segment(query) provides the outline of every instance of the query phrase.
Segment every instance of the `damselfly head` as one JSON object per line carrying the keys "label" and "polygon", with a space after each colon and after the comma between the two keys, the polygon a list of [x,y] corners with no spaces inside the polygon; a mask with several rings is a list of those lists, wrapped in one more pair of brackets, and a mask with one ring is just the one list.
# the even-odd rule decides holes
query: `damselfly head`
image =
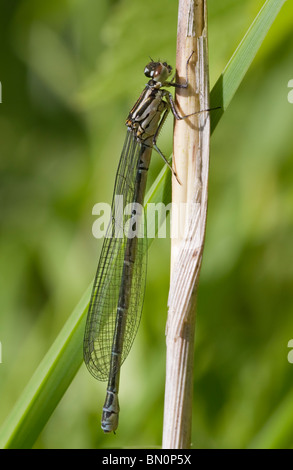
{"label": "damselfly head", "polygon": [[160,82],[164,83],[171,74],[172,72],[172,67],[165,62],[156,62],[152,61],[148,64],[147,64],[144,70],[144,74],[148,77],[158,82]]}

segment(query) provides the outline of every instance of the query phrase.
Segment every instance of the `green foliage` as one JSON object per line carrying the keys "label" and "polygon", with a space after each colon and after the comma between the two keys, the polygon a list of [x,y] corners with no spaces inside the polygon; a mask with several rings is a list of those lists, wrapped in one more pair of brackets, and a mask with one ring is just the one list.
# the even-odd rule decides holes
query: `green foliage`
{"label": "green foliage", "polygon": [[[105,436],[98,427],[106,384],[95,382],[82,364],[82,336],[89,290],[82,296],[95,274],[100,244],[89,232],[94,219],[91,213],[93,205],[100,201],[110,202],[116,169],[125,132],[124,121],[128,111],[145,84],[142,71],[149,55],[175,63],[177,3],[169,0],[155,1],[132,0],[42,1],[28,0],[24,2],[7,2],[2,8],[0,34],[2,101],[0,105],[1,255],[0,337],[3,362],[0,366],[0,443],[7,447],[66,448],[119,447],[152,447],[161,445],[164,385],[164,332],[167,307],[169,264],[169,240],[155,239],[149,252],[148,279],[142,324],[132,350],[121,374],[121,417],[117,436]],[[269,0],[259,15],[263,1],[209,0],[209,39],[211,84],[216,83],[211,94],[212,105],[223,104],[223,111],[212,114],[213,128],[223,116],[212,138],[208,224],[198,303],[195,361],[193,433],[193,447],[281,448],[292,447],[292,397],[293,365],[287,361],[288,341],[293,338],[292,295],[293,164],[291,139],[292,107],[287,100],[288,82],[292,77],[292,4],[286,2],[272,27],[268,30],[283,1]],[[168,171],[163,171],[148,193],[151,201],[170,200]],[[171,153],[171,118],[160,137],[160,147],[166,155]],[[151,185],[163,164],[154,153],[150,178]],[[225,69],[228,60],[252,23],[252,29]],[[242,81],[228,112],[224,112]]]}

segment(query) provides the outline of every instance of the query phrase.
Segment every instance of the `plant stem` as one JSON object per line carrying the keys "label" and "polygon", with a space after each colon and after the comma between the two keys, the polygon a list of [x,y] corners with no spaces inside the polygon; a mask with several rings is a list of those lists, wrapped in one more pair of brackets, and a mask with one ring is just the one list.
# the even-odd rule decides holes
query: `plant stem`
{"label": "plant stem", "polygon": [[[166,333],[167,353],[163,443],[163,448],[189,448],[191,439],[192,394],[193,384],[193,366],[195,311],[198,284],[202,258],[206,221],[208,180],[210,125],[210,118],[206,111],[189,118],[175,123],[174,134],[174,163],[181,185],[173,178],[172,196],[173,212],[171,231],[172,236],[171,251],[171,280],[169,296],[169,307]],[[188,88],[176,93],[176,105],[182,116],[209,109],[209,91],[207,45],[207,13],[206,0],[179,0],[179,7],[177,46],[177,80],[183,81],[186,71],[186,62],[192,51],[193,55],[188,65]],[[180,214],[180,224],[174,215],[174,204]],[[186,205],[183,213],[182,203]]]}

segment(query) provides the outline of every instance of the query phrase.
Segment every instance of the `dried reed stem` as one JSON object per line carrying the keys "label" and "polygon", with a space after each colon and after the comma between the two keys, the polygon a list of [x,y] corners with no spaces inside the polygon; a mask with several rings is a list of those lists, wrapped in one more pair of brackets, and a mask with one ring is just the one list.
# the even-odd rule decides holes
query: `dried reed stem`
{"label": "dried reed stem", "polygon": [[[198,283],[202,257],[206,223],[209,157],[210,121],[208,112],[204,112],[184,120],[176,122],[174,130],[174,153],[173,160],[181,185],[173,178],[172,196],[173,210],[172,222],[171,269],[171,280],[169,296],[169,307],[166,331],[167,355],[163,442],[163,448],[183,449],[191,446],[191,428],[192,406],[195,312]],[[207,51],[207,17],[206,0],[179,0],[178,32],[177,43],[177,81],[183,81],[186,73],[186,62],[192,51],[195,51],[188,65],[188,75],[189,85],[187,90],[180,89],[176,94],[176,105],[182,116],[209,108],[208,56]],[[174,204],[180,211],[180,221],[175,217]],[[179,205],[183,203],[187,204],[183,214]]]}

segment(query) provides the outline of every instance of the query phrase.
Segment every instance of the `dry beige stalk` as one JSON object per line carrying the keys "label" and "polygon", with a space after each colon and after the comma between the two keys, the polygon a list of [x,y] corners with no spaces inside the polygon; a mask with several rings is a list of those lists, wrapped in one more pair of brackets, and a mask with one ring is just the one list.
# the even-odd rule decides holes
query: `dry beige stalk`
{"label": "dry beige stalk", "polygon": [[[172,239],[171,252],[171,280],[169,296],[169,307],[166,331],[167,355],[163,442],[163,448],[189,448],[191,443],[191,430],[194,340],[196,297],[203,251],[205,233],[207,206],[209,158],[210,123],[209,112],[204,112],[181,121],[176,121],[174,131],[174,152],[173,161],[181,184],[180,186],[173,176],[172,203],[178,205],[182,203],[187,204],[184,216],[180,218],[180,228],[177,221],[173,216],[171,233],[180,235]],[[188,65],[188,89],[179,89],[176,94],[176,106],[182,116],[204,110],[209,108],[208,52],[207,43],[207,17],[206,0],[179,0],[179,7],[177,46],[177,81],[183,81],[186,73],[186,62],[192,51],[195,51]]]}

